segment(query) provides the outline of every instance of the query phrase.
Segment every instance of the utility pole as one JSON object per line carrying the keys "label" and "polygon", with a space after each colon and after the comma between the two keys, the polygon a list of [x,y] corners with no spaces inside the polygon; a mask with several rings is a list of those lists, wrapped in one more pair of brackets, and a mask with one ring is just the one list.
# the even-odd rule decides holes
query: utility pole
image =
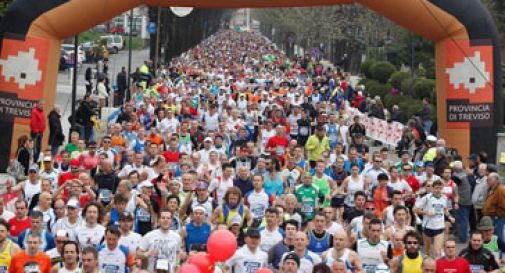
{"label": "utility pole", "polygon": [[77,34],[74,38],[74,54],[73,58],[74,66],[72,73],[73,73],[72,77],[73,77],[72,85],[71,104],[71,118],[72,116],[71,124],[72,122],[71,127],[72,129],[75,125],[76,119],[75,120],[76,99],[77,78],[78,60],[78,36]]}
{"label": "utility pole", "polygon": [[159,52],[160,34],[160,23],[161,11],[161,7],[158,7],[157,16],[156,34],[155,57],[154,63],[155,67],[157,67],[159,59]]}
{"label": "utility pole", "polygon": [[[129,15],[129,36],[128,63],[127,82],[127,88],[126,101],[130,100],[131,96],[131,78],[130,80],[132,61],[132,42],[133,22],[133,9],[131,9]],[[119,102],[122,103],[124,102]]]}

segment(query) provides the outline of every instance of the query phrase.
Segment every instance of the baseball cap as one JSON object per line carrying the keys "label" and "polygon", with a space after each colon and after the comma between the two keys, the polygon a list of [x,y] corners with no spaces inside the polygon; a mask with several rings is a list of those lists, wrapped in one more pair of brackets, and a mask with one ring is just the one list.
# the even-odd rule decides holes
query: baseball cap
{"label": "baseball cap", "polygon": [[198,189],[206,189],[204,190],[208,189],[208,184],[206,182],[200,181],[199,183],[198,181],[197,188]]}
{"label": "baseball cap", "polygon": [[155,270],[162,270],[169,271],[170,266],[168,260],[166,259],[158,259],[156,262]]}
{"label": "baseball cap", "polygon": [[286,254],[282,260],[282,264],[283,263],[287,260],[293,260],[298,264],[296,265],[300,266],[300,260],[299,256],[295,253],[294,252],[290,252]]}
{"label": "baseball cap", "polygon": [[131,213],[124,211],[126,212],[123,212],[119,217],[120,222],[122,220],[133,220],[133,217]]}
{"label": "baseball cap", "polygon": [[375,205],[373,201],[369,200],[367,202],[366,200],[365,207],[365,208],[368,207],[374,207]]}
{"label": "baseball cap", "polygon": [[67,202],[67,207],[78,208],[80,208],[80,205],[78,201],[74,199],[72,199]]}
{"label": "baseball cap", "polygon": [[242,217],[239,215],[235,215],[231,218],[230,222],[230,226],[235,225],[241,225],[242,223]]}
{"label": "baseball cap", "polygon": [[246,233],[245,236],[248,237],[260,238],[261,236],[259,230],[255,228],[249,228]]}
{"label": "baseball cap", "polygon": [[204,140],[204,142],[213,142],[212,138],[208,137],[207,136]]}
{"label": "baseball cap", "polygon": [[80,162],[76,159],[72,159],[74,160],[71,160],[70,165],[73,167],[78,167],[80,166]]}
{"label": "baseball cap", "polygon": [[428,135],[426,138],[427,141],[430,142],[436,142],[437,140],[437,138],[436,137],[432,135]]}
{"label": "baseball cap", "polygon": [[102,141],[111,141],[111,138],[108,136],[104,136],[102,139]]}
{"label": "baseball cap", "polygon": [[43,158],[43,162],[51,162],[52,160],[51,156],[46,156]]}
{"label": "baseball cap", "polygon": [[425,167],[434,167],[434,163],[431,161],[427,161],[429,162],[425,162]]}
{"label": "baseball cap", "polygon": [[39,172],[39,167],[35,164],[33,164],[31,165],[30,166],[28,171],[30,172],[33,171],[37,173]]}
{"label": "baseball cap", "polygon": [[140,183],[137,187],[140,189],[144,188],[145,187],[151,187],[155,186],[150,182],[151,181],[145,180],[144,181]]}

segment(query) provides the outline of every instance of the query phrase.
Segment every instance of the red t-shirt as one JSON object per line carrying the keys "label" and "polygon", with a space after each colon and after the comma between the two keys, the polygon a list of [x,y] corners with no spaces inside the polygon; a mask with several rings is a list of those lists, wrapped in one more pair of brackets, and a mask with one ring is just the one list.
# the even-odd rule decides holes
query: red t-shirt
{"label": "red t-shirt", "polygon": [[17,217],[14,217],[9,220],[10,234],[13,237],[18,237],[22,232],[31,227],[31,221],[29,217],[27,217],[23,220],[18,220]]}
{"label": "red t-shirt", "polygon": [[72,175],[72,172],[70,171],[61,174],[58,183],[58,187],[64,184],[67,180],[78,179],[80,174],[81,173],[77,173],[77,175]]}
{"label": "red t-shirt", "polygon": [[167,163],[177,163],[179,162],[180,152],[177,151],[173,152],[169,150],[167,151],[166,151],[162,154],[165,159]]}
{"label": "red t-shirt", "polygon": [[289,144],[287,137],[274,135],[268,141],[265,147],[266,148],[273,148],[276,150],[270,154],[273,156],[277,156],[278,160],[281,162],[283,162],[285,151]]}
{"label": "red t-shirt", "polygon": [[99,161],[99,156],[96,152],[94,156],[92,156],[87,152],[85,153],[84,153],[79,157],[79,161],[81,162],[82,167],[86,170],[90,170],[94,168],[98,165]]}
{"label": "red t-shirt", "polygon": [[444,258],[438,259],[436,262],[436,272],[439,273],[472,273],[468,261],[463,258],[460,257],[456,257],[456,259],[452,261],[448,261]]}

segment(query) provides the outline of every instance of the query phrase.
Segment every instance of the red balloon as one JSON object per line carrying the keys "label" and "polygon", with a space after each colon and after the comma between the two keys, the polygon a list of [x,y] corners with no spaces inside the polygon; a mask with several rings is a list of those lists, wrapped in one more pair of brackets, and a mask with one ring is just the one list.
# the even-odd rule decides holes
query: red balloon
{"label": "red balloon", "polygon": [[196,265],[187,263],[180,267],[179,273],[201,273],[199,269]]}
{"label": "red balloon", "polygon": [[212,232],[208,240],[207,244],[207,248],[210,258],[215,261],[219,262],[223,262],[232,257],[237,249],[237,242],[236,238],[233,233],[227,230],[218,230],[213,232]]}
{"label": "red balloon", "polygon": [[258,269],[255,273],[273,273],[273,271],[271,269],[267,268],[262,268]]}
{"label": "red balloon", "polygon": [[190,256],[187,262],[194,265],[198,267],[200,273],[213,273],[215,268],[215,266],[214,262],[207,253],[203,252],[198,252]]}

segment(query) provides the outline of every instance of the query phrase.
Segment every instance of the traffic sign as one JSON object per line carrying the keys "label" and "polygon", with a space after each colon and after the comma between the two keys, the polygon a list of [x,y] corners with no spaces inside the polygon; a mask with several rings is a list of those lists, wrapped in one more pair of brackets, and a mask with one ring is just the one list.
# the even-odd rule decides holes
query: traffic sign
{"label": "traffic sign", "polygon": [[155,34],[157,30],[156,24],[155,22],[151,22],[149,23],[147,28],[149,33],[151,34]]}

